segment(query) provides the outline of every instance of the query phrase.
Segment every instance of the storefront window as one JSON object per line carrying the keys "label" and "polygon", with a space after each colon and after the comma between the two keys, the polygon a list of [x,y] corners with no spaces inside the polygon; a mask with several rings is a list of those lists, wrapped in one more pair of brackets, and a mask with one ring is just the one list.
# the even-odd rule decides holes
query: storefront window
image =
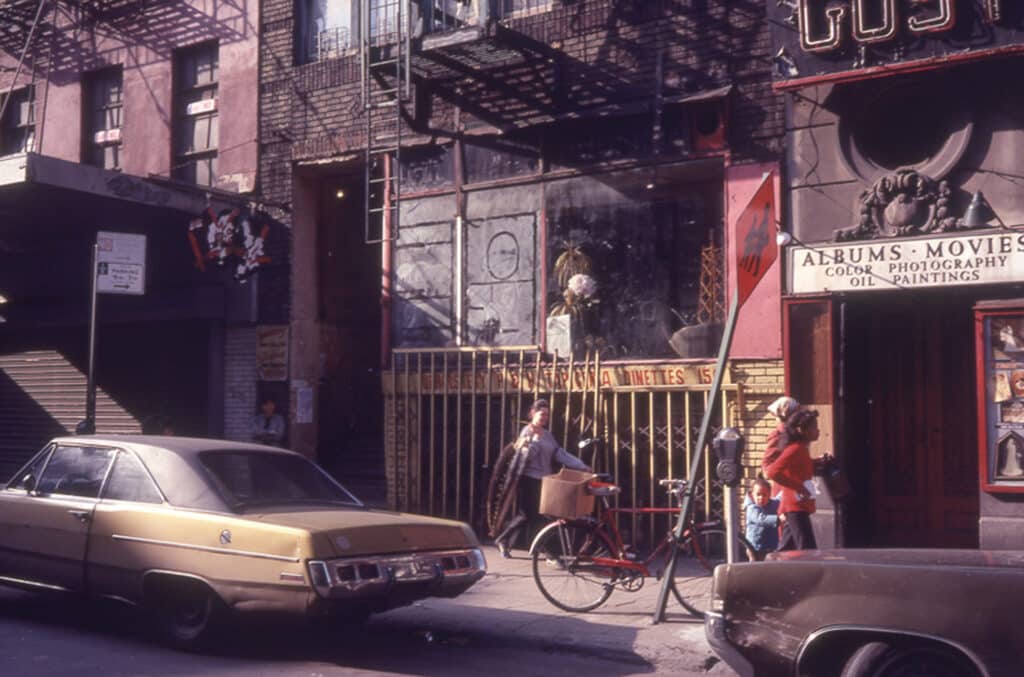
{"label": "storefront window", "polygon": [[678,329],[697,324],[703,247],[721,241],[720,199],[721,181],[689,185],[650,170],[634,170],[619,173],[575,178],[551,183],[546,192],[547,228],[547,296],[545,306],[550,335],[569,330],[572,353],[599,352],[603,359],[678,357],[669,340]]}

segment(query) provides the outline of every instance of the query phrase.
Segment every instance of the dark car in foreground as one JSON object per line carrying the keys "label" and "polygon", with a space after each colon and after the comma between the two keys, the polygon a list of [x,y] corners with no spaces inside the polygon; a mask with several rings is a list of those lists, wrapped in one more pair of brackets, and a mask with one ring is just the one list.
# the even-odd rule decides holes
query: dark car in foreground
{"label": "dark car in foreground", "polygon": [[0,584],[36,589],[69,591],[127,601],[151,611],[169,641],[184,648],[204,644],[223,619],[260,615],[352,619],[428,597],[459,595],[485,575],[486,563],[473,530],[465,523],[415,515],[369,509],[315,464],[295,452],[261,445],[195,438],[97,435],[55,438],[0,490]]}
{"label": "dark car in foreground", "polygon": [[710,613],[705,616],[706,637],[717,654],[739,675],[829,677],[988,677],[1024,675],[1024,551],[999,551],[918,549],[848,549],[778,553],[762,563],[724,564],[715,569]]}

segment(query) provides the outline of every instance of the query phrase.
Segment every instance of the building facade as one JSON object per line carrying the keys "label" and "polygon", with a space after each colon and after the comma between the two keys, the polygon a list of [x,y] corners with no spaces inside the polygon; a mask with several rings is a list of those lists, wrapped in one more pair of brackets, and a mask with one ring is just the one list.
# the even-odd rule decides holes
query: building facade
{"label": "building facade", "polygon": [[[0,289],[4,299],[0,329],[0,410],[5,431],[0,456],[4,472],[11,472],[54,434],[70,431],[86,416],[89,361],[90,294],[93,244],[98,250],[94,375],[96,387],[95,428],[104,433],[170,427],[178,434],[211,435],[247,439],[258,391],[258,324],[287,326],[287,234],[252,202],[257,174],[257,3],[148,3],[125,0],[54,2],[4,2],[0,8]],[[230,223],[235,237],[224,235]]]}
{"label": "building facade", "polygon": [[[763,8],[757,3],[704,3],[531,0],[434,2],[269,0],[263,4],[261,68],[261,185],[294,235],[290,366],[293,392],[313,387],[309,417],[292,423],[293,442],[347,480],[375,463],[386,464],[390,504],[460,518],[482,526],[481,496],[493,458],[517,430],[533,397],[552,399],[554,432],[568,446],[594,433],[608,441],[599,462],[615,472],[639,501],[657,500],[654,480],[689,469],[730,293],[743,245],[736,242],[737,219],[763,180],[779,181],[784,99],[771,91],[770,42]],[[726,379],[725,403],[716,420],[742,426],[753,449],[762,445],[768,424],[764,406],[783,390],[778,263],[743,306]],[[720,489],[708,463],[701,470],[706,510],[720,510]]]}
{"label": "building facade", "polygon": [[773,34],[776,88],[786,93],[786,230],[794,237],[785,254],[784,297],[787,389],[824,412],[830,438],[851,479],[855,496],[833,520],[819,524],[823,531],[850,546],[912,545],[999,548],[1021,547],[1020,396],[1014,380],[1019,373],[1019,300],[1022,295],[1021,233],[1024,211],[1021,187],[1024,116],[1019,88],[1005,86],[1022,67],[1024,12],[1018,3],[947,0],[926,4],[899,1],[850,0],[824,11],[818,2],[766,3]]}

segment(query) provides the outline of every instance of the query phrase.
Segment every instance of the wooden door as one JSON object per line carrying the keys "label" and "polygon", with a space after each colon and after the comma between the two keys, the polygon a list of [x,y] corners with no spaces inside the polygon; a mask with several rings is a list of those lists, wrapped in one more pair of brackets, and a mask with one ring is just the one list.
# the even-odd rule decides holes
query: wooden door
{"label": "wooden door", "polygon": [[[850,349],[845,369],[851,383],[861,385],[851,389],[850,409],[862,408],[851,419],[862,421],[864,499],[859,507],[866,512],[860,531],[867,546],[978,547],[977,447],[974,402],[974,370],[971,301],[946,295],[914,293],[893,298],[875,297],[851,305],[844,338]],[[856,430],[847,439],[859,437]]]}

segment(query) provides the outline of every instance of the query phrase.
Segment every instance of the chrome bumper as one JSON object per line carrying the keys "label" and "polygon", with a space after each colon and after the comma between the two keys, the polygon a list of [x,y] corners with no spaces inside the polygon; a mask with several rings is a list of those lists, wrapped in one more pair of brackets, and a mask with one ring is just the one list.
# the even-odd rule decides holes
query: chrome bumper
{"label": "chrome bumper", "polygon": [[319,596],[331,600],[396,597],[396,604],[407,603],[413,599],[432,596],[455,596],[467,589],[486,574],[486,563],[483,553],[478,547],[465,549],[325,560],[311,560],[308,565],[311,580]]}
{"label": "chrome bumper", "polygon": [[734,671],[741,677],[753,677],[755,673],[752,663],[736,650],[734,646],[728,641],[726,634],[726,622],[722,613],[712,612],[706,612],[704,624],[706,639],[716,654]]}

